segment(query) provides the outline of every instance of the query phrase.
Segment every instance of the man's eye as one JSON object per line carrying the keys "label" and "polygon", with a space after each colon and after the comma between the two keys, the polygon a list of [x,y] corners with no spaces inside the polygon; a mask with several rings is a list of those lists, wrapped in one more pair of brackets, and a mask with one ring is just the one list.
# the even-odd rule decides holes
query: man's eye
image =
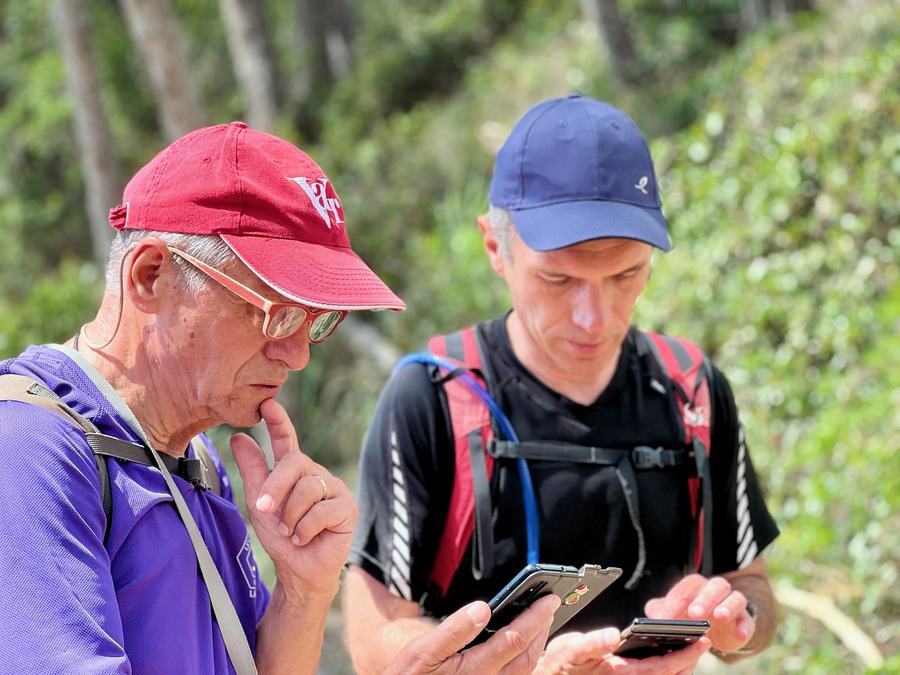
{"label": "man's eye", "polygon": [[627,271],[619,274],[614,277],[618,281],[626,281],[635,278],[637,274],[637,270],[630,270],[632,271]]}

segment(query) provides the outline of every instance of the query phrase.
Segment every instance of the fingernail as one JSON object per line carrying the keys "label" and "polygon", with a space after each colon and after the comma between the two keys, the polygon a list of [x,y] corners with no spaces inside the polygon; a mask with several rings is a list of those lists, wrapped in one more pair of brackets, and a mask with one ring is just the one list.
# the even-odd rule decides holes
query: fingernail
{"label": "fingernail", "polygon": [[264,512],[268,511],[273,507],[274,501],[270,494],[262,494],[258,499],[256,503],[257,509]]}
{"label": "fingernail", "polygon": [[620,642],[620,635],[618,630],[614,628],[608,628],[603,631],[601,635],[604,644],[609,647],[616,645]]}
{"label": "fingernail", "polygon": [[485,605],[478,603],[480,604],[473,604],[466,608],[467,613],[477,626],[480,626],[487,623],[490,617],[490,612],[485,610],[487,609]]}
{"label": "fingernail", "polygon": [[689,614],[696,616],[703,615],[703,608],[699,605],[695,604],[690,606],[689,610]]}
{"label": "fingernail", "polygon": [[290,532],[289,528],[283,523],[281,523],[278,527],[278,532],[283,536],[287,536],[291,533]]}
{"label": "fingernail", "polygon": [[728,609],[724,608],[720,608],[716,613],[718,618],[721,620],[726,621],[731,618],[731,613]]}
{"label": "fingernail", "polygon": [[297,546],[300,546],[300,540],[298,536],[294,535],[291,539],[292,543]]}

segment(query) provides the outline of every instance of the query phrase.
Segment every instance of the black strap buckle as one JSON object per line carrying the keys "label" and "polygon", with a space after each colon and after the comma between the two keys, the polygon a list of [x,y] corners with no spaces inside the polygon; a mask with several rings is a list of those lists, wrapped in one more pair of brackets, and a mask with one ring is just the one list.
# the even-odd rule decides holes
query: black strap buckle
{"label": "black strap buckle", "polygon": [[664,460],[664,453],[665,449],[661,447],[656,448],[652,448],[648,446],[636,446],[632,452],[632,460],[634,468],[639,469],[662,468],[668,465]]}
{"label": "black strap buckle", "polygon": [[201,459],[181,457],[178,461],[178,466],[177,473],[196,487],[203,490],[209,490],[209,479],[207,467]]}

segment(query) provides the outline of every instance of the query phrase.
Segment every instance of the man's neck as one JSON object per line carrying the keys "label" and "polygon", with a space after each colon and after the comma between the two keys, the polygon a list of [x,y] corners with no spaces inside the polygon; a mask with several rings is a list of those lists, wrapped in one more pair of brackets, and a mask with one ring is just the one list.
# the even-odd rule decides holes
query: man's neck
{"label": "man's neck", "polygon": [[506,324],[512,351],[521,363],[538,379],[551,389],[577,403],[587,405],[594,403],[611,381],[615,373],[621,351],[621,345],[616,351],[600,368],[563,369],[549,359],[534,343],[528,336],[524,327],[518,319],[514,311],[507,317]]}
{"label": "man's neck", "polygon": [[139,422],[155,450],[177,457],[183,456],[191,437],[215,425],[196,420],[185,424],[184,419],[192,419],[194,415],[185,415],[177,404],[178,397],[170,391],[167,383],[174,380],[155,368],[151,368],[142,345],[128,345],[126,336],[116,336],[112,343],[101,350],[92,348],[85,339],[83,329],[77,347],[78,352],[89,362],[112,387],[128,406]]}

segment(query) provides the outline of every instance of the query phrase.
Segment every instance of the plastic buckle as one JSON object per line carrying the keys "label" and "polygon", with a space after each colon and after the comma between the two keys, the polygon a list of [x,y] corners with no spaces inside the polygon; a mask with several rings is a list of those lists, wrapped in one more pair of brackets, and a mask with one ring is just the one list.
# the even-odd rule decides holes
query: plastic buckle
{"label": "plastic buckle", "polygon": [[635,468],[641,469],[658,468],[663,468],[666,466],[663,460],[663,456],[664,448],[660,447],[656,448],[652,448],[648,446],[638,446],[633,449],[632,454],[632,458]]}
{"label": "plastic buckle", "polygon": [[179,458],[178,474],[197,488],[204,490],[209,490],[208,472],[205,465],[200,459],[194,458],[185,458]]}

